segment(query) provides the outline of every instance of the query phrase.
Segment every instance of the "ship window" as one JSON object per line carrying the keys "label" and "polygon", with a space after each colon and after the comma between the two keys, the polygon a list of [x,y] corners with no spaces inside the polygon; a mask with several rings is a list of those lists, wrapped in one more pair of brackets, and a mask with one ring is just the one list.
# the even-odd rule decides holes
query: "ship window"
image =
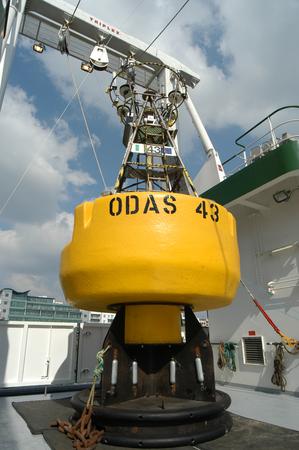
{"label": "ship window", "polygon": [[242,340],[243,360],[244,364],[261,365],[265,365],[263,338],[260,336],[255,336],[253,337],[243,337]]}

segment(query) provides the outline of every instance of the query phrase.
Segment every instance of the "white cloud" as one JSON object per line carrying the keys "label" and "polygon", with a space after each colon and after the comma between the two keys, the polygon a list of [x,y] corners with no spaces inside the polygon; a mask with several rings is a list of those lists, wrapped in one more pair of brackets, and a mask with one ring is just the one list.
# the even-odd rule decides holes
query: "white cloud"
{"label": "white cloud", "polygon": [[[299,61],[297,57],[297,19],[299,12],[299,3],[295,0],[280,2],[252,0],[210,0],[209,2],[199,0],[189,2],[180,14],[154,45],[180,60],[199,74],[202,80],[192,95],[199,106],[206,123],[210,126],[219,128],[231,125],[246,127],[277,107],[295,101],[297,90],[297,75],[299,71]],[[171,0],[144,2],[134,11],[139,2],[114,0],[112,9],[110,0],[103,0],[99,3],[86,0],[82,8],[146,42],[150,42],[180,7],[182,3]],[[208,55],[212,43],[214,55]],[[223,61],[228,61],[228,67],[223,67]],[[133,15],[127,16],[133,8]],[[200,47],[201,42],[208,47]]]}
{"label": "white cloud", "polygon": [[54,295],[60,299],[62,296],[58,278],[60,253],[65,244],[70,240],[73,226],[73,218],[72,214],[60,213],[53,219],[40,224],[17,223],[14,228],[7,230],[0,230],[0,286],[11,287],[19,291],[29,290],[41,295]]}
{"label": "white cloud", "polygon": [[213,81],[214,97],[218,103],[218,107],[215,107],[215,100],[211,103],[214,108],[214,112],[208,104],[208,93],[212,99],[212,89],[208,89],[208,92],[203,91],[202,99],[207,106],[211,124],[218,126],[236,124],[247,128],[277,107],[296,102],[297,94],[297,75],[299,71],[299,61],[295,56],[297,52],[297,40],[296,19],[299,13],[299,3],[293,0],[287,0],[283,2],[274,2],[270,0],[261,1],[216,0],[219,10],[219,19],[222,29],[222,34],[219,41],[219,50],[223,57],[229,58],[230,63],[228,75],[218,82]]}
{"label": "white cloud", "polygon": [[73,216],[61,210],[60,201],[68,199],[68,189],[71,185],[76,189],[95,183],[91,176],[80,169],[74,170],[70,164],[77,160],[80,154],[80,144],[77,138],[72,135],[66,123],[62,121],[49,137],[50,128],[37,119],[37,113],[32,99],[28,98],[21,88],[9,88],[0,120],[1,149],[0,158],[0,208],[4,203],[20,175],[34,156],[32,167],[0,217],[0,223],[4,224],[0,230],[0,286],[5,286],[20,290],[31,289],[34,293],[62,296],[58,279],[60,251],[71,237]]}
{"label": "white cloud", "polygon": [[50,135],[50,128],[38,120],[36,116],[36,111],[32,100],[28,98],[23,90],[19,88],[8,88],[0,121],[1,148],[0,163],[1,189],[0,194],[0,209],[15,186],[16,182],[34,157],[32,166],[17,192],[13,197],[2,214],[2,218],[9,221],[43,221],[53,217],[59,209],[59,202],[68,198],[68,185],[78,187],[95,183],[89,174],[80,170],[73,170],[70,166],[70,161],[76,161],[80,154],[80,144],[77,137],[73,136],[65,122],[61,121],[54,132]]}

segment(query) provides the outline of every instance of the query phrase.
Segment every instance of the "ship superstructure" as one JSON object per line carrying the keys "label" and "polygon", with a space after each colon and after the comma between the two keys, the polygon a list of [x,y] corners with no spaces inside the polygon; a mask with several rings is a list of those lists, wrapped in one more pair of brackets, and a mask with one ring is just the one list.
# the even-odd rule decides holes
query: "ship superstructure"
{"label": "ship superstructure", "polygon": [[[272,391],[286,390],[292,395],[297,395],[298,387],[298,326],[299,315],[298,304],[298,281],[299,277],[298,254],[298,233],[299,227],[298,204],[299,180],[298,105],[292,105],[279,108],[268,115],[237,139],[240,150],[223,165],[232,172],[225,181],[210,188],[202,195],[224,204],[233,213],[237,220],[242,279],[263,308],[258,309],[243,286],[239,288],[235,302],[226,309],[210,312],[210,337],[213,344],[217,381],[235,386]],[[218,348],[221,342],[230,342],[235,346],[236,371],[225,368],[221,370],[217,368]],[[277,330],[294,339],[294,345],[287,347],[287,341],[281,340]],[[282,371],[274,372],[278,362],[279,348],[282,355]],[[262,314],[262,310],[269,316],[270,320]]]}

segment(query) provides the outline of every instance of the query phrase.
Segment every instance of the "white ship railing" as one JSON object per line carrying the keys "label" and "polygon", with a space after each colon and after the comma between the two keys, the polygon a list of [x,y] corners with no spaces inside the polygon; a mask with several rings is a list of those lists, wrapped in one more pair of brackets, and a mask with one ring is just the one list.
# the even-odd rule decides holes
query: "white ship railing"
{"label": "white ship railing", "polygon": [[[285,106],[274,111],[248,130],[235,140],[236,145],[240,146],[243,149],[223,162],[223,166],[230,164],[231,169],[226,169],[227,177],[242,169],[257,159],[262,157],[267,153],[277,148],[287,141],[292,140],[299,140],[299,132],[291,133],[285,129],[294,126],[299,130],[299,119],[296,118],[283,121],[274,126],[273,124],[272,117],[282,111],[285,111],[291,109],[299,109],[299,105],[294,105],[290,106]],[[260,136],[255,138],[246,144],[240,143],[244,138],[251,134],[256,134],[256,130],[264,124],[267,123],[269,130]]]}

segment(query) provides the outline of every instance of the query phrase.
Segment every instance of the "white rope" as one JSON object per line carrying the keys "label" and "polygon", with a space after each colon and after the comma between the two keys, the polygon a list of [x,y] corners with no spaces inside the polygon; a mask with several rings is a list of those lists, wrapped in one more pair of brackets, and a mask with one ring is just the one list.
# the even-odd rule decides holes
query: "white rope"
{"label": "white rope", "polygon": [[26,176],[31,169],[34,163],[36,158],[44,148],[44,146],[51,136],[62,118],[77,95],[80,89],[87,78],[88,73],[81,82],[73,96],[68,103],[62,112],[56,120],[53,126],[41,144],[38,151],[33,156],[29,163],[19,178],[16,184],[10,193],[8,197],[1,207],[0,210],[0,216],[6,208],[9,203],[19,188],[23,181]]}
{"label": "white rope", "polygon": [[76,80],[72,70],[71,63],[69,58],[67,54],[68,63],[73,83],[75,88],[76,94],[80,107],[85,125],[86,129],[90,142],[91,146],[96,162],[105,190],[107,190],[107,186],[105,180],[101,166],[96,152],[93,140],[91,135],[90,130],[85,113],[83,107],[77,86]]}

